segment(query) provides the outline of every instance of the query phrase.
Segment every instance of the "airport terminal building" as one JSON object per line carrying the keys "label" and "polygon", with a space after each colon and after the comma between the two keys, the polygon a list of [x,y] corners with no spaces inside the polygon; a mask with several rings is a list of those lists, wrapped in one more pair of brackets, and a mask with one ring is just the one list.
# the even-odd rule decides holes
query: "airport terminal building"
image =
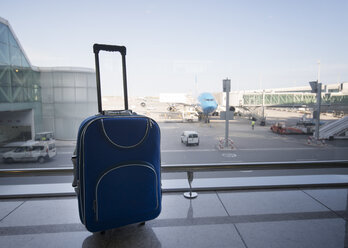
{"label": "airport terminal building", "polygon": [[12,141],[18,141],[32,139],[39,132],[54,132],[56,139],[71,140],[75,140],[79,125],[84,118],[97,112],[95,73],[93,69],[68,67],[38,67],[32,66],[10,25],[7,20],[0,18],[0,144],[6,143]]}

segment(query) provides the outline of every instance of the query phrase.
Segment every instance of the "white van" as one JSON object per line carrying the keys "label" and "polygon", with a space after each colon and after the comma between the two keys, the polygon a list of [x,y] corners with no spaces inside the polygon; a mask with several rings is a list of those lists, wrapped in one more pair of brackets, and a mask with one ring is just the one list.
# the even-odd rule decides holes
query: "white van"
{"label": "white van", "polygon": [[199,145],[199,137],[197,132],[195,131],[184,131],[181,136],[181,142],[185,144],[187,145],[185,146],[191,145],[195,145],[193,144]]}
{"label": "white van", "polygon": [[46,159],[53,158],[56,154],[55,142],[45,141],[34,141],[30,140],[22,143],[10,151],[6,152],[2,155],[4,162],[8,163],[26,161],[37,161],[40,163],[42,163],[46,161]]}

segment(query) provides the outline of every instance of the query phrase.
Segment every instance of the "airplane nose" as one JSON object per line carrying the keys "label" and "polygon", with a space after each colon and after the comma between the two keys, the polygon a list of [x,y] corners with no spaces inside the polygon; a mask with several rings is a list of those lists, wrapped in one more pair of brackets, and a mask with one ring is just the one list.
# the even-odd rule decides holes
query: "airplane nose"
{"label": "airplane nose", "polygon": [[206,108],[206,112],[209,113],[213,112],[214,111],[214,107],[213,106],[209,106]]}

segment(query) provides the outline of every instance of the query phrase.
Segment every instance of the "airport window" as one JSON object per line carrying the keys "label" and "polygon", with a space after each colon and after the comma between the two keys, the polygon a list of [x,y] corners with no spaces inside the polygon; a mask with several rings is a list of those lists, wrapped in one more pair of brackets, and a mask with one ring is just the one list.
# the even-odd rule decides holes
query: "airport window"
{"label": "airport window", "polygon": [[[75,17],[67,15],[68,24],[49,9],[45,9],[58,21],[46,20],[56,41],[47,36],[47,28],[15,18],[22,18],[15,14],[0,17],[0,144],[0,169],[61,168],[72,168],[71,157],[75,148],[78,128],[82,121],[89,116],[97,114],[97,94],[92,46],[93,42],[119,42],[127,47],[127,66],[129,107],[134,113],[147,116],[158,122],[161,129],[161,153],[162,165],[241,164],[245,163],[343,161],[348,159],[348,61],[346,42],[347,34],[339,30],[346,30],[347,20],[330,12],[330,18],[318,19],[309,3],[302,3],[301,11],[293,4],[270,6],[257,3],[253,6],[243,3],[231,3],[227,1],[222,4],[206,3],[195,6],[189,3],[180,5],[170,4],[171,13],[165,3],[158,3],[158,9],[139,3],[143,8],[131,10],[127,4],[119,8],[125,9],[121,16],[131,21],[124,27],[118,26],[107,34],[97,37],[99,26],[91,25],[87,31],[85,22],[73,21]],[[123,110],[123,97],[121,59],[120,55],[101,53],[102,99],[103,107],[107,110]],[[321,3],[315,8],[322,13],[327,6],[342,14],[343,3],[334,0],[334,4]],[[46,38],[53,43],[46,47],[34,46],[30,41],[36,35],[43,43]],[[72,27],[81,28],[82,35],[88,42],[78,37],[72,38]],[[229,93],[223,92],[223,81],[226,77],[230,79],[231,87]],[[13,159],[8,154],[12,153],[27,152],[20,160]],[[38,151],[45,153],[45,161],[40,156],[29,154]],[[29,150],[25,148],[28,142],[39,142]],[[308,82],[317,81],[315,92]],[[121,23],[119,17],[113,17],[112,23]],[[298,18],[290,15],[288,9],[298,14]],[[25,29],[32,29],[30,36]],[[119,36],[114,36],[113,32],[120,32]],[[102,21],[94,20],[100,26]]]}
{"label": "airport window", "polygon": [[44,149],[44,146],[33,146],[33,151],[38,150],[36,151],[40,151]]}
{"label": "airport window", "polygon": [[25,151],[25,147],[17,147],[19,148],[15,148],[14,152],[16,152],[16,153]]}

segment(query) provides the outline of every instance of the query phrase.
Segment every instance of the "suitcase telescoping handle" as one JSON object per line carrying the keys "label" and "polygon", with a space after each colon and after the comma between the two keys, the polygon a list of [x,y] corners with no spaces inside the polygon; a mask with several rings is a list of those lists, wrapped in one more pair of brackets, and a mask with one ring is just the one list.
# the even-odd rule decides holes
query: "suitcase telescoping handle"
{"label": "suitcase telescoping handle", "polygon": [[98,113],[103,114],[102,106],[101,89],[99,61],[99,51],[118,52],[120,52],[122,57],[122,66],[123,78],[124,100],[125,110],[128,110],[128,101],[127,86],[126,65],[126,58],[125,60],[126,52],[126,47],[124,46],[109,45],[101,44],[94,44],[93,46],[93,50],[95,54],[96,77],[97,88],[98,102]]}

